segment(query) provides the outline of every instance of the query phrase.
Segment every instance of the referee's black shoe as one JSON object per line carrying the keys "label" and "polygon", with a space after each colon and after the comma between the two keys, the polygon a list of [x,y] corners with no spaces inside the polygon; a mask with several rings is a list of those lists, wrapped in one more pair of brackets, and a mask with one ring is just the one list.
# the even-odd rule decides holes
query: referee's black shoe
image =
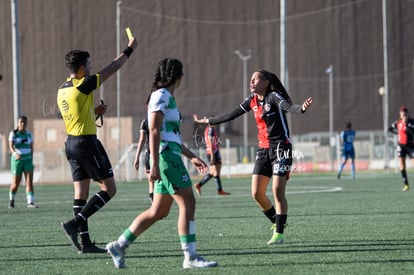
{"label": "referee's black shoe", "polygon": [[95,242],[88,244],[85,245],[81,244],[81,249],[79,250],[79,254],[94,253],[107,253],[107,250],[102,248],[97,247],[95,244]]}
{"label": "referee's black shoe", "polygon": [[77,251],[80,251],[81,249],[80,245],[78,241],[78,235],[77,231],[75,227],[70,221],[66,222],[62,222],[61,225],[61,226],[65,234],[71,243],[73,247],[75,247]]}

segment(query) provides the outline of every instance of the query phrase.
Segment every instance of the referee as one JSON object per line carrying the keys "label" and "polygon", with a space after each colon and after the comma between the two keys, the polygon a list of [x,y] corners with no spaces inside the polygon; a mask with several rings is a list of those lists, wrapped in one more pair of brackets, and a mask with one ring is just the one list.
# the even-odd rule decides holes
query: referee
{"label": "referee", "polygon": [[[66,155],[71,168],[73,182],[74,186],[73,219],[62,223],[61,225],[64,232],[79,253],[106,253],[104,249],[98,247],[90,239],[88,229],[88,218],[105,205],[116,194],[116,188],[112,166],[105,150],[96,136],[96,131],[95,117],[104,115],[107,106],[102,104],[94,108],[94,91],[106,80],[123,66],[137,45],[136,38],[131,38],[126,49],[107,66],[95,74],[91,74],[91,61],[89,53],[85,51],[76,50],[68,52],[65,57],[66,66],[70,72],[70,76],[66,80],[59,88],[57,94],[57,103],[66,127],[67,139],[65,143]],[[100,191],[94,195],[88,200],[91,179],[99,183]],[[79,233],[81,242],[77,242]]]}

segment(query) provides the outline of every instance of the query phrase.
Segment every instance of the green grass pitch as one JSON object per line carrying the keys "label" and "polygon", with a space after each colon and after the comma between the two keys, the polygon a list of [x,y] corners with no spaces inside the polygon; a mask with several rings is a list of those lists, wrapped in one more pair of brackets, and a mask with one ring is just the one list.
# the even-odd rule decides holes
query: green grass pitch
{"label": "green grass pitch", "polygon": [[[140,237],[127,251],[126,263],[130,267],[125,270],[115,270],[111,258],[105,254],[78,255],[69,244],[60,227],[61,222],[70,218],[73,194],[72,184],[35,186],[37,209],[26,209],[24,187],[22,185],[17,196],[15,209],[8,209],[8,188],[2,186],[0,200],[0,274],[184,274],[288,274],[414,274],[414,188],[407,192],[401,192],[402,184],[400,174],[391,171],[358,173],[355,181],[345,173],[342,180],[337,180],[334,174],[310,174],[296,173],[288,183],[287,194],[289,205],[288,227],[285,232],[285,244],[270,247],[266,243],[271,237],[270,224],[250,196],[250,177],[223,179],[224,191],[232,192],[230,196],[217,196],[213,179],[202,188],[203,196],[197,198],[196,222],[197,228],[197,250],[200,255],[219,262],[219,267],[202,270],[182,270],[183,257],[177,235],[177,208],[175,204],[167,218],[157,223]],[[127,227],[136,215],[149,206],[147,182],[132,183],[118,183],[118,192],[114,199],[89,220],[91,238],[102,247],[108,242],[116,239]],[[97,185],[92,184],[91,194],[98,190]],[[413,179],[413,172],[409,171],[409,176]],[[270,196],[270,184],[268,190]]]}

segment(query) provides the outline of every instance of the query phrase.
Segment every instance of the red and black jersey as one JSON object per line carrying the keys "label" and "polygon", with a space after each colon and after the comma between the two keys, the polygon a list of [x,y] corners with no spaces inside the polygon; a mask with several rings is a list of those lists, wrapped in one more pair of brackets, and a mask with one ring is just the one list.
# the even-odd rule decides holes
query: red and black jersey
{"label": "red and black jersey", "polygon": [[236,108],[231,112],[215,117],[209,118],[209,123],[213,125],[232,120],[239,116],[252,110],[253,110],[258,132],[258,144],[259,148],[264,148],[277,147],[279,143],[290,143],[289,136],[289,130],[286,116],[286,112],[295,113],[302,113],[302,106],[292,104],[278,93],[273,91],[264,96],[261,102],[256,95],[252,94],[247,98]]}
{"label": "red and black jersey", "polygon": [[205,141],[206,145],[206,153],[211,155],[219,150],[219,146],[220,140],[218,136],[216,131],[215,131],[214,127],[206,127],[204,134]]}
{"label": "red and black jersey", "polygon": [[414,119],[408,118],[407,122],[403,121],[405,120],[400,119],[396,121],[389,127],[389,131],[393,133],[398,135],[398,143],[403,145],[407,145],[414,146]]}

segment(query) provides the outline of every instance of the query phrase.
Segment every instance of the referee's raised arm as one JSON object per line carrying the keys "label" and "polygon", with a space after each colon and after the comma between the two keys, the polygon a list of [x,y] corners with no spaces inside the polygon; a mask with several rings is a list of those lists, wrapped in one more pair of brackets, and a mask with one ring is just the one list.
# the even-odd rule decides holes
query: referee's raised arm
{"label": "referee's raised arm", "polygon": [[108,65],[99,72],[99,73],[101,77],[101,82],[102,82],[106,81],[109,77],[122,67],[132,53],[135,48],[136,48],[138,44],[136,38],[132,37],[129,41],[127,48],[126,48]]}

